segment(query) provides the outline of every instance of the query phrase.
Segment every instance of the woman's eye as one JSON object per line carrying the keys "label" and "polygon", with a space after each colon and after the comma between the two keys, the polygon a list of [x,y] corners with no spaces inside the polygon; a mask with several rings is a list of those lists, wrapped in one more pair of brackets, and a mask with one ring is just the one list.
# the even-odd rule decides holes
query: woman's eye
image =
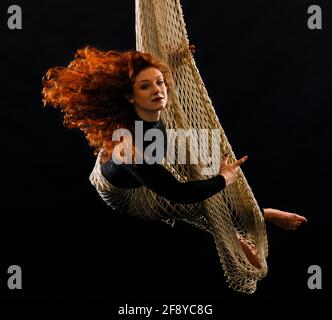
{"label": "woman's eye", "polygon": [[[145,89],[149,88],[149,84],[145,84],[140,87],[140,88],[144,90]],[[166,82],[162,80],[158,80],[160,81],[157,81],[158,86],[159,85],[162,85]]]}

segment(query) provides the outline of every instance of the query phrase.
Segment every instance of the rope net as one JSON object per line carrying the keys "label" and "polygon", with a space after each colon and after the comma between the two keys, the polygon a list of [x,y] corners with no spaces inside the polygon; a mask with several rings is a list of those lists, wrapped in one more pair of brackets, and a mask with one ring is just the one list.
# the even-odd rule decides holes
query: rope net
{"label": "rope net", "polygon": [[[90,176],[90,180],[104,201],[116,211],[148,219],[156,219],[174,225],[174,221],[184,221],[209,233],[213,236],[217,250],[229,287],[237,291],[245,293],[253,293],[256,289],[257,281],[266,276],[268,270],[266,260],[268,252],[268,245],[264,219],[250,187],[240,167],[238,179],[219,193],[202,202],[191,204],[181,204],[172,202],[153,192],[144,186],[136,189],[124,189],[113,186],[102,176],[100,165],[101,155],[98,155],[94,169]],[[170,67],[175,87],[175,93],[162,115],[162,120],[167,129],[206,129],[206,135],[200,136],[200,144],[204,146],[210,156],[210,163],[220,163],[220,156],[228,153],[230,161],[235,161],[236,158],[221,126],[189,48],[189,43],[181,6],[179,0],[136,0],[136,47],[138,51],[148,52],[162,60]],[[187,160],[185,164],[169,162],[166,156],[163,160],[163,166],[173,174],[179,181],[202,180],[211,177],[206,171],[207,167],[206,162],[202,161],[196,164],[191,164]],[[253,267],[242,249],[239,239],[250,247],[255,247],[262,268]],[[219,143],[212,143],[212,135],[213,129],[218,129]],[[186,151],[187,159],[191,154],[187,143]],[[175,155],[178,151],[178,145],[175,145]]]}

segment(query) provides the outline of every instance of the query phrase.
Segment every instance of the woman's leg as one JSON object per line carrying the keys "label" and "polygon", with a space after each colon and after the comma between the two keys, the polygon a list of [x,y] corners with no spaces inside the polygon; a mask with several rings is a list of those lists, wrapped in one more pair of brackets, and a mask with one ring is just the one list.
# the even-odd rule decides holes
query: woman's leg
{"label": "woman's leg", "polygon": [[[307,222],[306,218],[298,214],[280,210],[276,209],[269,208],[264,210],[264,216],[265,220],[273,223],[279,227],[285,230],[294,230],[304,223]],[[241,245],[241,247],[250,263],[257,268],[262,268],[258,253],[255,247],[247,242],[241,235],[237,233],[237,237]]]}
{"label": "woman's leg", "polygon": [[304,223],[307,222],[306,218],[298,214],[280,210],[276,209],[268,208],[269,209],[264,209],[264,215],[265,221],[268,221],[273,223],[279,227],[285,230],[294,230],[296,229]]}
{"label": "woman's leg", "polygon": [[256,249],[253,245],[251,245],[238,233],[237,232],[237,237],[241,245],[241,247],[250,263],[255,267],[259,269],[262,267],[259,257],[259,255]]}

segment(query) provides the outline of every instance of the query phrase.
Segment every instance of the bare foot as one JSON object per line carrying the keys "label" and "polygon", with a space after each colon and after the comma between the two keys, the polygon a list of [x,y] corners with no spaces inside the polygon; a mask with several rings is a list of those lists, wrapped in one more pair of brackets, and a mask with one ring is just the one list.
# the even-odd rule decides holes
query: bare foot
{"label": "bare foot", "polygon": [[250,263],[254,266],[259,269],[262,268],[262,267],[257,250],[256,249],[253,245],[248,244],[248,243],[241,235],[237,233],[237,237],[246,256]]}
{"label": "bare foot", "polygon": [[264,217],[266,221],[269,221],[273,223],[279,227],[285,230],[294,230],[296,229],[304,223],[307,222],[306,218],[302,216],[295,213],[294,213],[283,211],[276,209],[268,208],[270,209],[264,209]]}

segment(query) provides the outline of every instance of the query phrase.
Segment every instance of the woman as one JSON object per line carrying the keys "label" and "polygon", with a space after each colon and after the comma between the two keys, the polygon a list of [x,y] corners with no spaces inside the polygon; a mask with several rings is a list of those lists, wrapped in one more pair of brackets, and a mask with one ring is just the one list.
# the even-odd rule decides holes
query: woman
{"label": "woman", "polygon": [[[179,181],[159,163],[149,163],[144,155],[153,142],[149,141],[139,141],[135,135],[135,124],[142,123],[143,136],[150,129],[156,129],[160,131],[163,137],[162,150],[155,150],[160,156],[160,160],[165,156],[167,149],[167,134],[160,116],[167,106],[167,102],[173,91],[171,75],[167,66],[157,59],[149,54],[135,51],[124,52],[110,51],[102,51],[91,47],[87,47],[77,51],[75,58],[67,68],[50,68],[43,80],[43,99],[44,105],[49,104],[60,109],[64,114],[65,125],[70,128],[80,128],[84,133],[89,143],[94,149],[96,154],[102,151],[101,170],[104,177],[114,186],[127,189],[145,187],[173,202],[186,203],[200,202],[214,195],[236,180],[238,168],[247,160],[247,156],[241,158],[233,163],[229,163],[227,155],[221,162],[219,172],[216,176],[209,179],[184,182]],[[275,209],[262,209],[265,221],[270,221],[282,228],[288,230],[294,230],[307,220],[300,215]],[[130,145],[131,156],[124,162],[124,150],[118,147],[128,142],[136,141],[134,145]],[[122,137],[122,140],[113,139],[113,134],[120,128],[125,129],[130,135]],[[243,244],[243,248],[248,256],[253,252]],[[141,162],[133,161],[138,159],[137,155],[141,156]]]}

